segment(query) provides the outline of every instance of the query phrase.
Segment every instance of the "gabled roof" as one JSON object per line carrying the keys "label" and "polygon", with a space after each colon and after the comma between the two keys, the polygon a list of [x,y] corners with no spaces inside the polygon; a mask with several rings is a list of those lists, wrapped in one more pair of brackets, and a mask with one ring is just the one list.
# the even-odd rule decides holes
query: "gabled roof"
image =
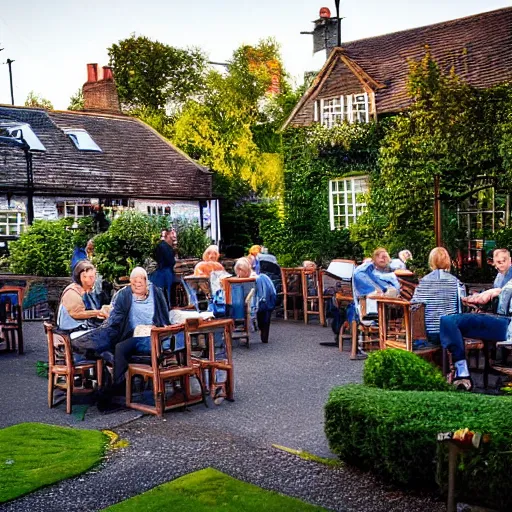
{"label": "gabled roof", "polygon": [[512,8],[505,8],[454,20],[341,44],[342,48],[333,50],[316,79],[300,101],[283,126],[285,128],[308,99],[317,95],[337,60],[347,61],[358,67],[358,79],[363,72],[382,87],[376,87],[370,83],[366,84],[375,91],[377,114],[397,112],[411,104],[406,89],[410,60],[419,60],[424,57],[427,45],[433,57],[445,72],[453,68],[456,74],[475,87],[486,88],[512,79]]}
{"label": "gabled roof", "polygon": [[[66,111],[47,111],[38,109],[7,107],[0,106],[0,120],[12,120],[28,123],[47,149],[45,153],[33,153],[33,165],[34,185],[36,193],[59,195],[87,195],[95,197],[120,197],[174,199],[198,199],[212,197],[212,174],[175,147],[153,129],[139,120],[130,116]],[[10,151],[9,165],[0,165],[0,188],[13,190],[17,188],[21,190],[26,186],[25,162],[23,157],[12,158],[13,148],[0,143],[0,154],[5,155]],[[86,130],[103,152],[80,151],[63,130],[71,128]]]}

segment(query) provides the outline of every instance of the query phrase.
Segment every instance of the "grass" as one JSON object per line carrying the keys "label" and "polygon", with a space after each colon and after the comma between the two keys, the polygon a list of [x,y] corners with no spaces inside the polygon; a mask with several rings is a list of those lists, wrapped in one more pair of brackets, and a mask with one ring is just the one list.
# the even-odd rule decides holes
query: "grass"
{"label": "grass", "polygon": [[182,512],[209,512],[213,511],[234,512],[240,511],[247,512],[280,512],[284,510],[288,512],[309,512],[326,510],[320,507],[305,503],[300,500],[262,489],[254,485],[243,482],[211,468],[207,468],[187,475],[159,486],[147,492],[112,506],[104,510],[111,512],[137,511],[142,510],[146,512],[160,512],[164,510],[174,510]]}
{"label": "grass", "polygon": [[109,437],[98,431],[83,430],[32,423],[23,423],[0,430],[0,503],[16,498],[42,487],[79,474],[84,472],[102,460]]}

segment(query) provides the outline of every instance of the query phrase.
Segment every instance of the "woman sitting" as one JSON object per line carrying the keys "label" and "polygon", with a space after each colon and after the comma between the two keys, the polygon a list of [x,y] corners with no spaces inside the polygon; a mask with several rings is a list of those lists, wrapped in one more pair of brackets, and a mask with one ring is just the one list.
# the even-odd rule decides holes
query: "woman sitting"
{"label": "woman sitting", "polygon": [[101,357],[108,361],[112,361],[113,338],[115,338],[116,332],[102,322],[108,317],[109,307],[101,305],[99,297],[94,291],[94,286],[96,279],[96,270],[93,264],[86,260],[81,260],[74,267],[72,277],[73,283],[66,287],[62,294],[58,311],[57,324],[59,329],[69,335],[74,352],[89,357]]}
{"label": "woman sitting", "polygon": [[[269,277],[264,274],[256,275],[255,294],[253,300],[257,313],[256,313],[258,325],[260,331],[262,343],[268,343],[271,316],[276,304],[276,291],[274,285]],[[234,269],[238,278],[246,278],[251,277],[252,272],[251,261],[247,258],[240,258],[236,263]]]}
{"label": "woman sitting", "polygon": [[219,250],[217,245],[210,245],[204,252],[202,257],[202,261],[197,264],[194,269],[194,276],[209,277],[213,271],[225,271],[225,270],[222,264],[218,262],[220,255]]}
{"label": "woman sitting", "polygon": [[135,267],[130,275],[130,285],[120,290],[114,298],[113,308],[110,314],[109,324],[118,332],[118,342],[115,347],[114,376],[114,386],[119,387],[124,384],[125,374],[131,356],[137,353],[147,355],[151,353],[150,330],[152,326],[162,327],[170,324],[167,304],[163,293],[160,289],[149,282],[147,272],[141,267]]}
{"label": "woman sitting", "polygon": [[451,260],[449,254],[445,248],[441,247],[436,247],[430,252],[428,261],[432,272],[426,275],[420,280],[412,298],[411,302],[421,303],[425,303],[425,325],[427,334],[427,338],[430,343],[436,344],[440,344],[440,318],[445,315],[460,313],[462,312],[461,298],[465,296],[465,289],[463,284],[454,276],[450,274]]}

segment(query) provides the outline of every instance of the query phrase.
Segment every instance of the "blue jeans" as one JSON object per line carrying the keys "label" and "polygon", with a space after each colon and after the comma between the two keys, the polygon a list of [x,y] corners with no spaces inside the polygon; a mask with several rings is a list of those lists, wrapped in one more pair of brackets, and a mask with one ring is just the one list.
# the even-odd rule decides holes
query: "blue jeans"
{"label": "blue jeans", "polygon": [[507,317],[484,314],[467,313],[465,314],[457,314],[442,316],[440,319],[440,338],[442,347],[447,349],[452,353],[453,363],[465,359],[464,337],[495,341],[502,341],[507,339],[507,331],[511,318]]}

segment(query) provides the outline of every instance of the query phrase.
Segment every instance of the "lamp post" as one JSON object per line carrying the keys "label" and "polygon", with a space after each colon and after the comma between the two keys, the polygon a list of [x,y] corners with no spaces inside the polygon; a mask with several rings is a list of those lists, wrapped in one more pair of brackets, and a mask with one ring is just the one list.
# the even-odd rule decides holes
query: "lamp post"
{"label": "lamp post", "polygon": [[34,217],[33,194],[34,190],[32,156],[29,145],[22,136],[18,138],[6,136],[0,136],[0,143],[4,143],[10,145],[18,147],[24,151],[26,162],[27,190],[27,221],[29,225],[32,225]]}

